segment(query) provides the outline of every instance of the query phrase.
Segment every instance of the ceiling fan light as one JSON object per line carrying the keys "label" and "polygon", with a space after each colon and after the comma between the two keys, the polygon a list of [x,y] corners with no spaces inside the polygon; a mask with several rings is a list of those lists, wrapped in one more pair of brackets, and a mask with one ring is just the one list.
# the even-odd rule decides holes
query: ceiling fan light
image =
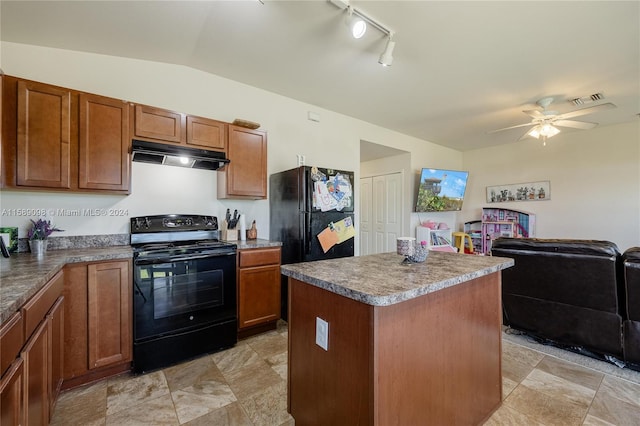
{"label": "ceiling fan light", "polygon": [[539,138],[541,134],[540,131],[541,130],[540,126],[535,126],[535,127],[531,129],[528,133],[528,135],[537,139]]}
{"label": "ceiling fan light", "polygon": [[554,136],[558,134],[561,130],[548,123],[540,124],[531,129],[527,134],[532,137],[537,139],[541,136],[545,138],[549,138]]}
{"label": "ceiling fan light", "polygon": [[547,137],[547,138],[552,137],[558,134],[560,131],[559,129],[555,127],[550,124],[544,124],[540,132],[541,135]]}

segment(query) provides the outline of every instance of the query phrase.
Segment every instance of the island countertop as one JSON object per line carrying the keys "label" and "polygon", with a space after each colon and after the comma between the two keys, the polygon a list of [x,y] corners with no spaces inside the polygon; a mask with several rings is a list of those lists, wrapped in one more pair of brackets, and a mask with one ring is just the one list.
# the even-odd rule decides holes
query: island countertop
{"label": "island countertop", "polygon": [[402,257],[394,253],[386,253],[299,263],[280,266],[282,274],[369,305],[378,306],[387,306],[402,302],[508,268],[514,265],[513,259],[497,257],[472,255],[432,251],[425,262],[406,265],[401,264]]}

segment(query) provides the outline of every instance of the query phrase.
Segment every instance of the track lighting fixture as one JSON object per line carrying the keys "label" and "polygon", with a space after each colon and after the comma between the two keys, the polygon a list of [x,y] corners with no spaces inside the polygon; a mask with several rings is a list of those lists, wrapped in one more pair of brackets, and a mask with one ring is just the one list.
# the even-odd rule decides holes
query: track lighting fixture
{"label": "track lighting fixture", "polygon": [[352,34],[354,38],[359,39],[363,37],[366,32],[367,26],[365,21],[359,17],[353,17],[353,10],[351,6],[348,6],[347,11],[348,9],[348,22],[351,29]]}
{"label": "track lighting fixture", "polygon": [[392,40],[394,32],[387,27],[371,17],[361,10],[354,7],[349,4],[349,0],[327,0],[342,10],[346,10],[348,15],[347,18],[353,37],[358,39],[364,36],[368,24],[382,32],[388,37],[385,49],[380,56],[379,63],[384,66],[390,66],[393,60],[392,52],[395,46],[395,41]]}
{"label": "track lighting fixture", "polygon": [[389,34],[385,49],[381,55],[380,54],[379,63],[384,66],[391,66],[393,59],[392,53],[395,46],[395,42],[391,39],[393,34]]}

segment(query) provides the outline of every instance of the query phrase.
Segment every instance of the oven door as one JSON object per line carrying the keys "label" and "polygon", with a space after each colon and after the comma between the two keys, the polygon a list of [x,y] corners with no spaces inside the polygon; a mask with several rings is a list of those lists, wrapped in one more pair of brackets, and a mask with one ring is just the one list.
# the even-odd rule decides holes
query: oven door
{"label": "oven door", "polygon": [[139,342],[152,338],[184,332],[211,324],[236,319],[236,251],[224,253],[201,253],[169,255],[148,253],[144,256],[134,256],[134,310],[135,316],[134,341]]}

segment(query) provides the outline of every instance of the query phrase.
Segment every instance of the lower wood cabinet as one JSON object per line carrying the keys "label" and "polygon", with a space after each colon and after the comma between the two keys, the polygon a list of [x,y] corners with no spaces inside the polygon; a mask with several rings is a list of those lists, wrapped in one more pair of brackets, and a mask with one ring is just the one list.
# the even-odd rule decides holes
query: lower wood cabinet
{"label": "lower wood cabinet", "polygon": [[[3,350],[3,358],[13,356],[14,360],[7,370],[3,372],[0,386],[1,404],[0,402],[1,422],[2,426],[25,425],[45,425],[49,423],[62,381],[62,363],[64,351],[64,299],[62,295],[63,273],[59,272],[34,296],[26,303],[17,314],[4,325],[0,333]],[[23,339],[17,342],[16,324],[21,326]],[[5,353],[6,348],[10,350],[10,354]]]}
{"label": "lower wood cabinet", "polygon": [[65,310],[65,345],[74,351],[66,351],[64,359],[63,388],[69,388],[125,371],[129,370],[132,357],[132,291],[131,260],[118,260],[94,263],[70,264],[65,267],[65,280],[64,293],[68,301]]}
{"label": "lower wood cabinet", "polygon": [[0,382],[0,424],[5,425],[24,425],[24,361],[18,357],[15,361],[3,376]]}
{"label": "lower wood cabinet", "polygon": [[245,249],[238,251],[238,314],[239,336],[243,337],[275,327],[277,321],[280,317],[280,273],[281,247],[269,247],[267,248]]}

